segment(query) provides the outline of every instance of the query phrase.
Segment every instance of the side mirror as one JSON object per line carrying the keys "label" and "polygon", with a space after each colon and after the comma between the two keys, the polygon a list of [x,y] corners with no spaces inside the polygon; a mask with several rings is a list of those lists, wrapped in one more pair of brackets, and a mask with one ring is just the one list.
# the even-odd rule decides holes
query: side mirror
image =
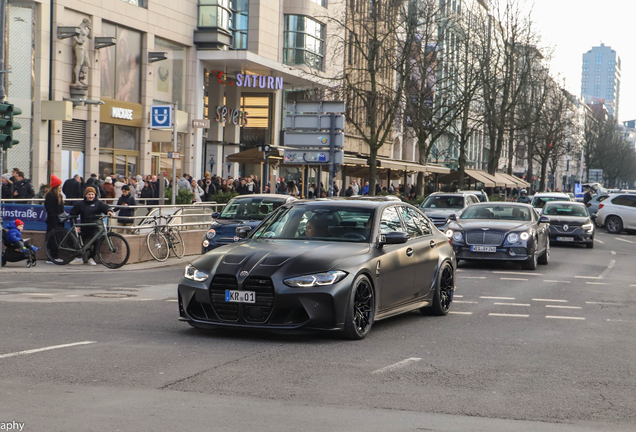
{"label": "side mirror", "polygon": [[252,227],[247,225],[241,225],[243,226],[238,226],[236,229],[236,236],[242,239],[244,239],[248,237],[252,229]]}
{"label": "side mirror", "polygon": [[220,213],[219,212],[216,212],[212,213],[211,217],[214,219],[218,218],[220,215]]}
{"label": "side mirror", "polygon": [[406,243],[409,239],[409,235],[404,232],[391,232],[384,234],[380,234],[379,241],[379,247],[386,245],[398,244],[402,244]]}
{"label": "side mirror", "polygon": [[548,224],[550,223],[550,219],[549,218],[545,216],[541,216],[539,219],[539,223],[548,223]]}
{"label": "side mirror", "polygon": [[452,213],[454,214],[449,215],[448,220],[455,221],[457,220],[456,214]]}

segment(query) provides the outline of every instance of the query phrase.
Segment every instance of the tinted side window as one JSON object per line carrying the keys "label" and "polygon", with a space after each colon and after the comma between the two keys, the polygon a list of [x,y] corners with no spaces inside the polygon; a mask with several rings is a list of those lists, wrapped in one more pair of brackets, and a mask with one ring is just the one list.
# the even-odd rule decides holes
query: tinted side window
{"label": "tinted side window", "polygon": [[407,209],[411,212],[413,219],[424,235],[428,235],[432,233],[432,229],[429,220],[418,211],[411,209]]}
{"label": "tinted side window", "polygon": [[417,218],[416,211],[412,209],[405,207],[400,207],[405,225],[410,238],[420,237],[425,234],[421,227]]}
{"label": "tinted side window", "polygon": [[622,195],[614,198],[611,200],[612,204],[616,205],[636,207],[636,197],[634,197],[626,195]]}
{"label": "tinted side window", "polygon": [[398,213],[398,206],[394,206],[388,208],[383,211],[382,216],[380,222],[380,233],[386,233],[398,231],[399,232],[406,232],[403,227]]}

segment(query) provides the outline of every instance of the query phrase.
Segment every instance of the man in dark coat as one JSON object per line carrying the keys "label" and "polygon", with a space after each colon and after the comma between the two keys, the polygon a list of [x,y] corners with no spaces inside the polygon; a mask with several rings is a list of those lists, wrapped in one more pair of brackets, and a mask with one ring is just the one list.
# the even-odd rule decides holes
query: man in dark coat
{"label": "man in dark coat", "polygon": [[20,199],[32,198],[36,195],[31,184],[30,180],[24,178],[24,173],[20,171],[15,176],[16,180],[14,184],[14,197]]}
{"label": "man in dark coat", "polygon": [[[101,214],[107,214],[111,217],[115,215],[109,205],[99,200],[96,196],[96,190],[92,187],[85,188],[85,196],[84,200],[76,202],[73,207],[70,214],[72,216],[79,216],[82,224],[99,222]],[[82,226],[80,232],[83,242],[88,243],[95,235],[99,229],[97,226]],[[96,264],[94,260],[96,253],[95,247],[92,247],[89,253],[89,258],[87,263],[94,266]],[[83,264],[83,258],[77,258],[70,264]]]}
{"label": "man in dark coat", "polygon": [[81,178],[79,174],[76,174],[74,177],[65,181],[62,187],[62,191],[67,199],[71,199],[82,198]]}

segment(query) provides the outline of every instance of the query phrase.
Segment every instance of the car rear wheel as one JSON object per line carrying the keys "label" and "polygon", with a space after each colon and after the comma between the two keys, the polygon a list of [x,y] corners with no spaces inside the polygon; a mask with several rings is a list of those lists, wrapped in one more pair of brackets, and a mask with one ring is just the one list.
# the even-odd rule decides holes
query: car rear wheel
{"label": "car rear wheel", "polygon": [[454,274],[452,266],[448,262],[444,262],[439,270],[433,299],[432,306],[419,309],[423,315],[431,315],[442,316],[447,315],[450,310],[454,288]]}
{"label": "car rear wheel", "polygon": [[528,270],[536,270],[538,262],[538,259],[536,251],[536,246],[532,251],[532,253],[529,258],[525,261],[524,261],[522,265],[523,269]]}
{"label": "car rear wheel", "polygon": [[368,333],[373,325],[375,313],[375,297],[373,287],[369,279],[364,275],[359,275],[353,283],[345,316],[344,335],[347,339],[354,340],[359,340],[364,338]]}
{"label": "car rear wheel", "polygon": [[612,216],[607,219],[605,223],[607,231],[610,233],[614,234],[618,234],[622,232],[623,228],[623,224],[621,218],[617,216]]}

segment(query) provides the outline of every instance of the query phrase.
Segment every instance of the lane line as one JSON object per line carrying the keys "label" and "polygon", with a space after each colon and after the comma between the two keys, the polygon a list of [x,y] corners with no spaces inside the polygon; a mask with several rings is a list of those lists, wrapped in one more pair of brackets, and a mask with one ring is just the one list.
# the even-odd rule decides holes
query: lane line
{"label": "lane line", "polygon": [[493,313],[489,313],[489,316],[509,317],[522,317],[526,318],[530,316],[529,315],[517,314],[507,314]]}
{"label": "lane line", "polygon": [[449,311],[450,314],[455,314],[468,315],[472,315],[473,313],[474,312],[470,312],[454,311]]}
{"label": "lane line", "polygon": [[500,274],[519,275],[538,276],[543,276],[543,274],[541,273],[518,272],[511,271],[493,271],[492,273],[496,274]]}
{"label": "lane line", "polygon": [[518,281],[528,281],[528,279],[520,278],[507,278],[501,277],[500,280]]}
{"label": "lane line", "polygon": [[474,277],[462,276],[457,277],[460,279],[488,279],[485,277]]}
{"label": "lane line", "polygon": [[547,319],[560,319],[579,320],[585,320],[585,318],[583,317],[575,317],[557,316],[546,316]]}
{"label": "lane line", "polygon": [[586,282],[586,284],[593,285],[608,285],[607,283],[597,282],[588,282],[590,281]]}
{"label": "lane line", "polygon": [[615,251],[611,251],[612,256],[613,255],[616,255],[616,252]]}
{"label": "lane line", "polygon": [[529,307],[532,305],[528,304],[513,303],[495,302],[494,305],[499,305],[516,306],[525,307]]}
{"label": "lane line", "polygon": [[470,304],[478,304],[478,302],[474,301],[466,301],[458,300],[454,300],[453,303],[457,303]]}
{"label": "lane line", "polygon": [[421,358],[409,358],[402,361],[396,363],[374,371],[373,370],[372,374],[377,374],[391,371],[407,366],[408,364],[422,360]]}
{"label": "lane line", "polygon": [[619,238],[615,238],[616,240],[628,243],[635,244],[636,244],[636,242],[634,242],[632,241]]}
{"label": "lane line", "polygon": [[605,244],[603,241],[596,239],[595,240],[595,241],[601,244]]}
{"label": "lane line", "polygon": [[636,321],[625,320],[615,319],[608,319],[605,321],[612,322],[621,322],[632,323],[636,323]]}
{"label": "lane line", "polygon": [[607,268],[610,269],[614,268],[616,262],[615,260],[611,260]]}
{"label": "lane line", "polygon": [[178,302],[178,299],[169,299],[165,301],[172,302]]}
{"label": "lane line", "polygon": [[590,276],[574,276],[575,278],[582,279],[601,279],[601,277],[599,276],[594,276],[596,277]]}
{"label": "lane line", "polygon": [[543,302],[556,302],[565,303],[569,302],[567,300],[551,299],[547,299],[533,298],[532,301]]}
{"label": "lane line", "polygon": [[582,309],[582,307],[575,306],[571,306],[553,305],[545,305],[546,308],[550,308],[565,309]]}
{"label": "lane line", "polygon": [[68,295],[65,297],[79,297],[79,295],[74,294],[72,295]]}
{"label": "lane line", "polygon": [[463,298],[463,295],[455,295],[452,297],[456,298],[454,297],[459,298]]}
{"label": "lane line", "polygon": [[542,282],[551,283],[567,283],[567,284],[571,283],[571,281],[567,281],[551,280],[545,280]]}
{"label": "lane line", "polygon": [[608,305],[619,306],[623,306],[623,304],[619,303],[601,302],[586,302],[588,301],[584,302],[587,304],[598,305]]}
{"label": "lane line", "polygon": [[96,343],[96,341],[84,341],[80,342],[68,344],[52,346],[36,349],[28,350],[17,352],[0,355],[0,359],[5,358],[22,355],[40,352],[57,349],[70,347],[77,346],[86,345]]}
{"label": "lane line", "polygon": [[478,298],[485,299],[503,300],[515,300],[515,298],[513,297],[501,297],[485,296],[481,296]]}

